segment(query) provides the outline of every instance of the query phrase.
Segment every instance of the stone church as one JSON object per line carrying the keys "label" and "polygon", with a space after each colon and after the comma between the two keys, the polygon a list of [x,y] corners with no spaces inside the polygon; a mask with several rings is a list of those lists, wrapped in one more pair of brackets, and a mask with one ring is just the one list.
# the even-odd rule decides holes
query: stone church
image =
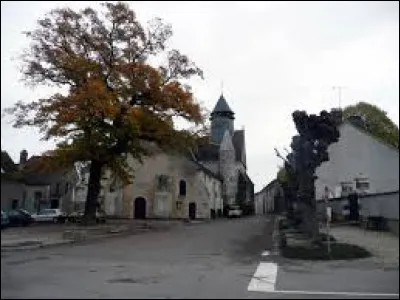
{"label": "stone church", "polygon": [[221,95],[211,114],[211,124],[210,143],[199,148],[197,155],[197,159],[213,172],[219,174],[223,179],[223,184],[222,193],[225,205],[230,205],[237,204],[242,205],[252,202],[254,198],[254,186],[247,173],[246,155],[245,130],[235,130],[234,125],[235,113],[232,111],[223,95]]}
{"label": "stone church", "polygon": [[[106,214],[126,218],[152,218],[207,219],[222,216],[228,205],[238,204],[243,207],[250,206],[254,203],[254,186],[247,173],[246,158],[245,135],[244,130],[234,130],[234,114],[222,94],[211,114],[211,130],[208,143],[199,147],[188,156],[177,153],[165,153],[153,145],[152,155],[144,158],[142,164],[132,158],[128,161],[135,171],[132,184],[123,186],[104,178],[100,198],[101,206],[104,207]],[[85,200],[83,197],[78,197],[74,200],[83,204]]]}

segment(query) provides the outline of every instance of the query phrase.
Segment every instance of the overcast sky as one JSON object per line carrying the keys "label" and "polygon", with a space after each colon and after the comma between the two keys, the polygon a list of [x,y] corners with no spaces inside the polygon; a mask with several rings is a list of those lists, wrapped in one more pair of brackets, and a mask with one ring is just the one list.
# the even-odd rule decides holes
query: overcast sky
{"label": "overcast sky", "polygon": [[[281,162],[275,155],[273,147],[288,147],[295,130],[291,117],[293,110],[300,109],[313,113],[339,106],[338,93],[333,90],[332,86],[342,86],[342,107],[362,100],[376,105],[383,109],[395,123],[399,125],[399,2],[393,2],[227,2],[133,2],[129,4],[136,12],[139,20],[144,22],[154,17],[160,17],[171,24],[174,32],[170,45],[186,54],[204,70],[205,79],[192,81],[194,94],[209,110],[213,108],[221,92],[221,79],[224,83],[224,96],[236,114],[235,129],[245,128],[246,134],[248,171],[255,184],[255,191],[259,190],[276,176],[277,169]],[[13,2],[1,1],[1,105],[3,109],[21,99],[30,101],[49,92],[43,88],[32,90],[19,81],[20,76],[17,62],[12,60],[28,44],[21,31],[34,29],[36,20],[52,8],[66,6],[76,9],[88,6],[99,7],[97,2],[39,2]],[[31,129],[13,129],[8,123],[8,119],[1,118],[1,149],[9,152],[12,158],[18,162],[20,151],[24,148],[28,149],[29,156],[42,153],[52,147],[52,143],[41,142],[38,131]]]}

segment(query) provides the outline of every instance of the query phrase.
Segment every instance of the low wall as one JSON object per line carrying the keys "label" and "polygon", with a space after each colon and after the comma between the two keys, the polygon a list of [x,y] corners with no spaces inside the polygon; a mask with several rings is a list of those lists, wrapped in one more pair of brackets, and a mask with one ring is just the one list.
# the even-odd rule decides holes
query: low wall
{"label": "low wall", "polygon": [[[390,230],[391,231],[398,235],[399,231],[399,190],[394,192],[390,192],[373,194],[363,195],[359,195],[360,211],[360,215],[363,219],[367,219],[369,217],[384,217]],[[340,218],[342,215],[342,210],[345,205],[349,203],[347,197],[342,197],[338,198],[329,199],[329,206],[332,207],[332,213]],[[317,210],[320,214],[324,214],[325,205],[324,201],[317,201]]]}
{"label": "low wall", "polygon": [[399,236],[399,220],[387,220],[387,226],[390,231],[396,235]]}

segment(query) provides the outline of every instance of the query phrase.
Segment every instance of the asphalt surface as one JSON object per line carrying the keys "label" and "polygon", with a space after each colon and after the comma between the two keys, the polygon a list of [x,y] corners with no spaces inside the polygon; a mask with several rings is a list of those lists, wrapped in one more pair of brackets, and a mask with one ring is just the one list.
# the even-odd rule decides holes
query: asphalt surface
{"label": "asphalt surface", "polygon": [[111,238],[82,245],[64,246],[20,252],[1,254],[1,298],[213,298],[242,298],[248,296],[247,286],[259,262],[261,252],[271,248],[271,241],[273,222],[267,217],[253,217],[249,218],[227,220],[225,219],[209,223],[195,224],[172,229],[165,232],[149,232],[144,234],[118,238]]}
{"label": "asphalt surface", "polygon": [[[262,258],[261,253],[272,248],[273,219],[267,217],[253,217],[233,220],[224,219],[213,222],[176,227],[168,231],[151,232],[125,237],[115,237],[83,244],[58,246],[53,248],[1,254],[1,299],[18,298],[150,298],[156,299],[213,298],[259,299],[274,298],[318,298],[341,299],[398,298],[399,283],[398,267],[383,269],[368,260],[330,262],[322,263],[287,260],[280,257],[268,256]],[[275,292],[248,292],[248,285],[261,261],[277,263],[279,267],[276,275]]]}

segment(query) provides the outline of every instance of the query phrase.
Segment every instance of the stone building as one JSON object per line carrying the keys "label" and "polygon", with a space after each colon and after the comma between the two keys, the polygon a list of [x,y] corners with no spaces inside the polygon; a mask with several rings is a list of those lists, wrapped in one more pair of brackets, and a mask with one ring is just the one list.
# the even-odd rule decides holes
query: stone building
{"label": "stone building", "polygon": [[221,95],[211,114],[211,124],[210,143],[199,148],[196,154],[197,159],[215,173],[219,173],[223,180],[223,186],[222,193],[225,207],[236,203],[241,206],[254,204],[254,186],[247,173],[246,155],[245,130],[234,130],[234,117],[235,113],[232,111],[223,95]]}
{"label": "stone building", "polygon": [[[211,115],[211,130],[208,143],[190,151],[190,154],[185,155],[181,153],[167,153],[148,143],[153,155],[143,158],[143,164],[129,157],[128,162],[134,171],[134,178],[132,184],[124,186],[117,182],[112,182],[110,174],[106,174],[103,180],[100,196],[100,202],[106,213],[113,216],[127,218],[210,218],[223,215],[223,210],[229,205],[236,204],[246,207],[253,205],[254,193],[254,186],[247,173],[244,130],[234,130],[234,113],[227,104],[225,98],[221,95]],[[81,184],[75,200],[83,207],[86,193],[85,184]],[[88,169],[82,179],[87,184]]]}
{"label": "stone building", "polygon": [[277,179],[275,179],[265,186],[262,190],[255,194],[255,214],[260,215],[276,212],[281,212],[285,209],[284,204],[283,192],[282,188]]}

